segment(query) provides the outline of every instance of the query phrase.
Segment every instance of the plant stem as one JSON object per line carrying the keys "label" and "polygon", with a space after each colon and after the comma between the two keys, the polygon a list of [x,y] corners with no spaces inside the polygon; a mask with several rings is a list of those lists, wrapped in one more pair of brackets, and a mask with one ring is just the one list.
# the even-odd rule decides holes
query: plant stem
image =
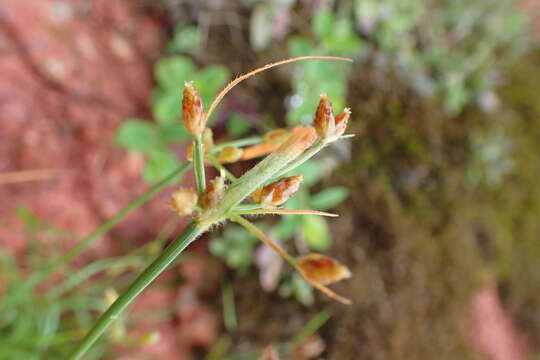
{"label": "plant stem", "polygon": [[115,215],[101,225],[64,255],[48,263],[41,269],[35,272],[14,290],[6,295],[2,304],[4,308],[12,305],[24,296],[36,286],[59,268],[66,265],[88,247],[94,241],[106,233],[129,214],[147,202],[156,194],[166,187],[175,177],[184,173],[189,167],[191,163],[185,163],[174,171],[169,175],[149,189],[143,194],[131,202],[124,208]]}
{"label": "plant stem", "polygon": [[197,191],[200,196],[204,192],[206,188],[206,184],[204,162],[204,156],[203,147],[201,139],[201,135],[199,135],[194,138],[194,147],[193,156],[194,172],[195,182],[197,187]]}
{"label": "plant stem", "polygon": [[239,224],[259,239],[277,253],[292,266],[296,269],[298,268],[296,260],[291,256],[276,243],[271,239],[265,235],[262,231],[253,224],[247,220],[240,216],[236,215],[231,215],[230,220],[235,222]]}
{"label": "plant stem", "polygon": [[226,167],[219,163],[215,157],[211,155],[207,155],[208,162],[209,161],[212,165],[212,166],[221,172],[223,172],[228,180],[234,183],[237,179]]}
{"label": "plant stem", "polygon": [[94,325],[77,346],[71,355],[69,359],[80,359],[107,328],[134,299],[160,274],[164,271],[171,262],[192,242],[204,231],[198,227],[197,223],[192,221],[182,232],[164,251],[164,252],[151,263],[131,284],[118,298],[99,318]]}

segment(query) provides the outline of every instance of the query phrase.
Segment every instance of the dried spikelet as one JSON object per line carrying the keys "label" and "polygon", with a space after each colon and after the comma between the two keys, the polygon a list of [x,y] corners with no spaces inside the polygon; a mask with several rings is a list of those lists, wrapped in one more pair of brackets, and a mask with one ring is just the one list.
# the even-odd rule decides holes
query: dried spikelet
{"label": "dried spikelet", "polygon": [[335,300],[347,305],[351,304],[351,300],[339,295],[326,286],[327,285],[343,279],[349,278],[351,274],[348,268],[331,258],[320,254],[309,254],[298,259],[297,260],[296,267],[302,276],[312,285],[319,290]]}
{"label": "dried spikelet", "polygon": [[349,269],[335,260],[327,256],[320,254],[313,253],[300,257],[297,261],[298,266],[301,271],[303,276],[311,281],[326,285],[348,278],[351,276]]}
{"label": "dried spikelet", "polygon": [[332,104],[327,95],[323,93],[320,98],[320,101],[315,114],[314,125],[318,135],[327,142],[331,142],[337,140],[345,132],[351,112],[349,108],[345,108],[343,112],[335,116],[332,108]]}
{"label": "dried spikelet", "polygon": [[223,198],[225,194],[225,188],[226,190],[225,181],[225,177],[219,176],[211,180],[202,196],[201,195],[200,204],[202,209],[207,209],[216,206]]}
{"label": "dried spikelet", "polygon": [[194,190],[186,188],[182,188],[173,193],[171,200],[171,204],[176,213],[180,216],[187,216],[192,214],[194,208],[197,203],[198,197]]}
{"label": "dried spikelet", "polygon": [[318,136],[322,138],[326,138],[330,124],[334,124],[335,120],[334,113],[332,108],[332,104],[327,95],[324,93],[320,95],[320,101],[316,110],[314,121],[314,126],[317,132]]}
{"label": "dried spikelet", "polygon": [[252,197],[253,200],[258,203],[264,208],[278,206],[282,204],[299,189],[300,184],[303,179],[301,175],[284,178],[265,186],[264,187],[253,192]]}
{"label": "dried spikelet", "polygon": [[186,82],[183,94],[182,106],[184,125],[190,134],[195,137],[201,135],[206,126],[206,116],[202,101],[200,96],[193,83],[194,82]]}

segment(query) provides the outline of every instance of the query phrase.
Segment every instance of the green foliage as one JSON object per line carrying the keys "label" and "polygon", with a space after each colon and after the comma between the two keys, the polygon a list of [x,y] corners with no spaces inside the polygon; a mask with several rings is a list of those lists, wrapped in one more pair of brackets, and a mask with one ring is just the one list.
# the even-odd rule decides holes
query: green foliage
{"label": "green foliage", "polygon": [[218,237],[214,237],[210,243],[209,248],[212,254],[223,258],[229,267],[238,271],[242,274],[245,274],[253,262],[253,249],[258,240],[241,226],[231,225],[224,230],[222,235]]}
{"label": "green foliage", "polygon": [[[296,65],[296,71],[293,78],[293,94],[290,99],[290,108],[287,114],[287,120],[288,124],[310,123],[318,103],[320,94],[324,92],[332,99],[334,107],[340,112],[345,105],[347,78],[351,65],[320,61],[314,61]],[[290,56],[319,55],[338,55],[359,58],[365,53],[364,42],[354,33],[354,26],[351,19],[343,17],[337,18],[330,11],[322,10],[315,14],[312,23],[312,30],[317,41],[313,41],[306,37],[294,36],[288,41]]]}
{"label": "green foliage", "polygon": [[[145,182],[152,183],[162,178],[179,166],[178,158],[174,152],[169,149],[170,145],[187,141],[190,137],[181,120],[182,112],[181,103],[182,89],[185,81],[194,81],[207,109],[211,101],[229,79],[229,72],[224,66],[212,65],[199,70],[187,56],[175,55],[159,60],[155,66],[154,73],[157,84],[152,93],[152,113],[156,123],[140,119],[127,119],[117,131],[116,136],[116,143],[127,150],[139,152],[145,155],[146,161],[142,176]],[[191,35],[192,39],[185,39],[186,43],[195,39],[194,29],[189,28],[184,30]],[[176,44],[175,50],[181,49],[180,40],[173,38],[172,43]],[[177,36],[182,37],[183,32],[179,30]]]}
{"label": "green foliage", "polygon": [[[484,96],[493,96],[493,92],[500,81],[500,70],[503,65],[514,59],[527,48],[527,39],[524,33],[525,17],[516,10],[511,0],[496,1],[482,0],[473,2],[414,0],[410,1],[390,0],[352,0],[340,2],[335,13],[325,8],[313,14],[311,36],[291,35],[288,42],[290,56],[325,54],[349,56],[360,61],[368,56],[376,61],[378,70],[386,71],[390,69],[397,72],[410,86],[423,95],[440,99],[445,112],[451,116],[457,115],[465,106],[475,102],[481,102]],[[343,108],[346,91],[348,68],[342,64],[322,62],[298,64],[293,79],[293,88],[287,120],[289,124],[310,123],[320,93],[325,92],[329,95],[338,111]]]}
{"label": "green foliage", "polygon": [[166,48],[169,53],[179,53],[190,52],[194,51],[199,47],[201,39],[200,31],[197,27],[189,26],[183,26],[177,25],[174,30],[173,36],[171,40],[167,44]]}
{"label": "green foliage", "polygon": [[331,238],[330,231],[328,227],[327,222],[322,218],[318,216],[304,216],[302,219],[302,226],[301,230],[305,241],[308,246],[312,249],[318,251],[323,251],[328,249],[331,244]]}
{"label": "green foliage", "polygon": [[306,306],[311,306],[315,301],[313,289],[297,272],[285,277],[280,285],[278,292],[281,297],[286,298],[292,297],[300,303]]}
{"label": "green foliage", "polygon": [[241,114],[237,112],[233,112],[230,116],[226,124],[227,133],[233,137],[233,138],[237,138],[243,136],[247,134],[251,128],[251,122]]}
{"label": "green foliage", "polygon": [[465,106],[494,89],[497,84],[498,73],[502,63],[513,58],[523,50],[525,43],[524,29],[525,17],[515,10],[513,1],[499,1],[483,0],[471,2],[461,1],[447,1],[433,2],[425,0],[402,1],[396,0],[355,0],[354,5],[356,21],[361,30],[380,55],[406,78],[408,83],[422,94],[440,97],[447,115],[456,115]]}
{"label": "green foliage", "polygon": [[330,187],[323,190],[317,194],[313,195],[310,200],[311,208],[323,211],[328,210],[335,207],[344,201],[348,196],[349,192],[347,188],[343,187]]}

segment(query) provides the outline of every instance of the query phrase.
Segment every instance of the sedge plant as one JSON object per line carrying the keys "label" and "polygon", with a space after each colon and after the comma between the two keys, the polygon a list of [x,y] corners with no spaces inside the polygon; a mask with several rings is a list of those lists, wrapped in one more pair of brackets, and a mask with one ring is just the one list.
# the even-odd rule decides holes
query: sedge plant
{"label": "sedge plant", "polygon": [[[350,271],[336,260],[322,254],[312,253],[296,258],[288,254],[284,249],[247,219],[252,216],[271,215],[301,215],[334,216],[338,215],[308,209],[302,210],[283,209],[282,205],[301,187],[302,176],[285,176],[323,149],[326,145],[343,138],[351,113],[347,108],[335,116],[328,95],[322,94],[314,117],[314,126],[297,126],[291,129],[274,130],[260,139],[232,142],[224,146],[214,146],[211,130],[206,127],[207,121],[225,95],[240,82],[258,73],[279,65],[305,60],[321,60],[352,61],[348,58],[317,56],[305,56],[269,64],[238,77],[226,86],[216,97],[206,113],[199,93],[192,82],[185,83],[182,101],[183,122],[193,141],[187,155],[192,164],[196,189],[181,188],[172,195],[172,206],[179,216],[192,216],[191,221],[151,264],[142,271],[97,320],[71,354],[72,360],[81,358],[107,328],[140,293],[158,276],[166,269],[177,256],[202,234],[230,220],[240,225],[276,252],[305,278],[307,282],[331,298],[344,304],[350,304],[350,300],[336,293],[326,286],[332,283],[350,277]],[[229,172],[224,165],[229,163],[266,156],[251,169],[238,178]],[[206,183],[205,166],[212,166],[220,170],[220,175]]]}

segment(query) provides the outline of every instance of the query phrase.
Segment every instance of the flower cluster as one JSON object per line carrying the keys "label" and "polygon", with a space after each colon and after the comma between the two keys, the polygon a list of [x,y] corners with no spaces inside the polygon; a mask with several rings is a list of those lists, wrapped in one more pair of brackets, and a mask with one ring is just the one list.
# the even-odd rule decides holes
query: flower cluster
{"label": "flower cluster", "polygon": [[[314,116],[314,126],[298,126],[292,130],[284,129],[276,129],[265,134],[259,142],[242,148],[234,145],[214,146],[211,130],[205,128],[207,116],[198,93],[192,82],[186,83],[182,103],[185,126],[195,139],[188,152],[188,158],[192,161],[197,161],[193,154],[197,145],[196,140],[200,140],[202,166],[208,163],[220,167],[222,174],[211,181],[198,194],[192,190],[182,189],[174,193],[172,202],[174,210],[181,216],[190,215],[197,209],[195,219],[203,229],[218,221],[231,220],[242,225],[286,260],[312,285],[334,299],[347,304],[351,302],[329,289],[327,285],[350,277],[350,272],[344,265],[324,255],[312,253],[295,259],[289,255],[277,244],[242,216],[257,214],[314,214],[324,216],[335,216],[331,214],[309,210],[288,210],[280,207],[299,189],[302,181],[302,175],[283,177],[283,175],[300,165],[327,145],[343,136],[351,113],[347,107],[335,117],[329,97],[325,94],[321,94],[320,101]],[[238,179],[229,174],[230,184],[226,184],[224,173],[227,170],[220,165],[264,156],[270,154],[252,169]],[[250,194],[254,205],[247,208],[241,204]]]}

